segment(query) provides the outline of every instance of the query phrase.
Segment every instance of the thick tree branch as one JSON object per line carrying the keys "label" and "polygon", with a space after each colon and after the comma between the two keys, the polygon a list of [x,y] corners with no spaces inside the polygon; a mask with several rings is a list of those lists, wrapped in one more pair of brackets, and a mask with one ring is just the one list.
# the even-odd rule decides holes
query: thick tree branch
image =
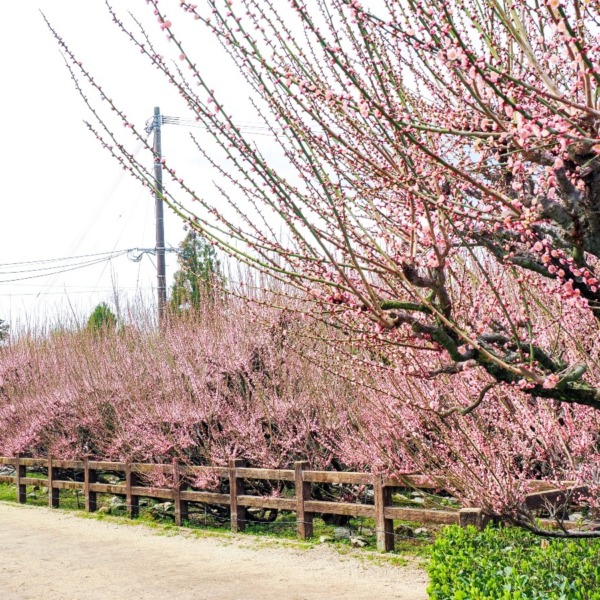
{"label": "thick tree branch", "polygon": [[482,389],[475,402],[470,405],[466,407],[453,407],[450,409],[438,414],[443,420],[453,414],[457,413],[463,416],[467,415],[474,411],[483,401],[488,391],[489,391],[499,384],[497,382],[493,382],[488,384]]}

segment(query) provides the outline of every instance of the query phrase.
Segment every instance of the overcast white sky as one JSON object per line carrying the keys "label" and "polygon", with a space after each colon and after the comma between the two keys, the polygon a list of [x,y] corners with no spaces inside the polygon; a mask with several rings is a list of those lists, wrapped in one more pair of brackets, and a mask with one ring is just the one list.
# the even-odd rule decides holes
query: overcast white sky
{"label": "overcast white sky", "polygon": [[[152,197],[118,167],[85,128],[83,120],[89,118],[84,105],[75,90],[62,57],[40,14],[41,9],[106,89],[126,110],[132,122],[141,127],[152,114],[153,106],[160,106],[164,115],[190,116],[172,90],[126,41],[112,23],[102,0],[30,0],[3,5],[3,30],[0,41],[2,71],[0,161],[4,185],[1,206],[0,253],[0,318],[15,324],[27,320],[38,323],[70,310],[69,305],[80,315],[88,314],[99,301],[112,301],[114,279],[123,298],[134,296],[137,290],[150,295],[155,287],[155,266],[146,255],[138,264],[123,256],[107,263],[61,274],[34,278],[32,269],[52,264],[9,264],[46,259],[81,256],[121,249],[154,247],[154,203]],[[210,186],[210,174],[187,142],[188,132],[172,125],[163,127],[163,150],[166,157],[175,159],[187,169],[198,167],[198,181]],[[231,72],[222,62],[212,43],[199,30],[194,43],[195,57],[213,77],[216,85],[233,86]],[[129,9],[137,13],[160,38],[161,33],[144,0],[114,0],[124,17]],[[184,236],[182,223],[166,211],[166,245],[176,246]],[[179,2],[173,0],[168,15],[175,25],[194,26],[177,7]],[[176,267],[174,253],[167,256],[168,282]],[[249,121],[253,115],[244,113]]]}

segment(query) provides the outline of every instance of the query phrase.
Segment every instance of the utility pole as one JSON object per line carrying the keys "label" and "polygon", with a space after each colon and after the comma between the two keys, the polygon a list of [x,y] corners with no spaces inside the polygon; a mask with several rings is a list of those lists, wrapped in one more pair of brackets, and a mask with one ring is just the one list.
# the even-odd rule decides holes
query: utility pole
{"label": "utility pole", "polygon": [[165,249],[164,226],[163,195],[161,134],[162,118],[159,107],[154,107],[153,132],[153,137],[155,189],[156,244],[157,268],[158,319],[159,317],[159,324],[163,324],[167,305],[166,286]]}

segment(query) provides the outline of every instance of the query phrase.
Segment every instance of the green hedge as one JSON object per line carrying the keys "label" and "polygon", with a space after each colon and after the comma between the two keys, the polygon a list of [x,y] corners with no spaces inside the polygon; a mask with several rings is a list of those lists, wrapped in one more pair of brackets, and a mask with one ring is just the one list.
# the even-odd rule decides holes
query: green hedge
{"label": "green hedge", "polygon": [[570,600],[600,600],[600,540],[546,540],[515,528],[488,528],[481,533],[472,528],[462,529],[456,525],[445,529],[435,542],[429,567],[430,585],[428,589],[431,600],[539,600],[543,599]]}

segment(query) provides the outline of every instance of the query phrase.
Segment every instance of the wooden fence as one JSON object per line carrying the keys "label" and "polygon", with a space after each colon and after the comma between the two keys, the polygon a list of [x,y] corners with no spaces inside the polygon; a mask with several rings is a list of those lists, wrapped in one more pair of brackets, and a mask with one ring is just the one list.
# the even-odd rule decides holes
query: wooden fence
{"label": "wooden fence", "polygon": [[[439,486],[425,476],[415,475],[391,478],[366,473],[319,471],[309,470],[307,462],[296,462],[293,469],[277,469],[247,468],[243,460],[230,460],[228,467],[210,467],[169,464],[111,462],[87,460],[78,461],[17,457],[0,457],[0,465],[9,465],[15,468],[14,476],[0,476],[0,483],[16,484],[19,503],[26,503],[26,485],[47,487],[50,507],[59,507],[61,490],[78,490],[84,493],[86,511],[93,512],[98,508],[97,494],[102,493],[125,497],[129,517],[136,517],[139,513],[139,498],[152,498],[172,501],[175,509],[175,521],[178,526],[188,518],[189,504],[194,503],[230,506],[232,532],[243,531],[247,521],[246,512],[248,508],[276,509],[296,512],[297,533],[300,540],[313,536],[313,518],[317,513],[374,518],[378,550],[389,551],[394,549],[394,520],[416,521],[425,524],[447,524],[474,525],[480,529],[486,522],[481,509],[440,510],[392,506],[392,493],[395,488],[439,489]],[[319,483],[373,486],[373,504],[324,501],[311,498],[312,484]],[[245,480],[282,481],[294,483],[295,497],[289,498],[250,495],[245,493]],[[541,481],[531,481],[527,503],[532,509],[547,501],[558,501],[562,492]],[[188,479],[201,475],[229,480],[229,494],[193,490]],[[144,485],[139,476],[157,471],[172,478],[172,487],[160,488]],[[125,483],[116,485],[97,482],[97,474],[101,471],[124,472]],[[83,471],[83,482],[56,479],[55,472],[59,469],[73,469]],[[47,479],[27,477],[27,467],[47,468]]]}
{"label": "wooden fence", "polygon": [[[313,536],[313,515],[321,513],[374,518],[378,550],[389,551],[394,549],[393,520],[408,520],[422,523],[449,524],[459,523],[466,518],[465,523],[473,521],[472,513],[455,510],[438,510],[392,506],[392,491],[396,488],[435,489],[437,485],[421,476],[408,476],[402,479],[393,479],[367,473],[318,471],[310,470],[307,462],[296,462],[293,470],[248,468],[243,460],[231,460],[228,467],[185,466],[176,463],[170,464],[130,463],[86,460],[78,461],[15,457],[0,457],[0,465],[10,465],[16,469],[13,476],[0,476],[0,483],[16,484],[19,503],[26,503],[26,485],[47,487],[50,507],[59,507],[61,490],[78,490],[84,493],[86,511],[94,511],[98,508],[97,493],[104,493],[125,497],[129,517],[136,517],[139,512],[139,499],[143,497],[173,501],[175,511],[175,521],[178,526],[187,519],[190,503],[225,505],[230,506],[232,532],[242,531],[247,523],[246,510],[252,508],[276,509],[296,512],[297,533],[300,540]],[[311,495],[312,483],[344,484],[373,486],[373,504],[325,501],[313,499]],[[266,497],[245,494],[245,480],[284,481],[294,484],[295,497]],[[187,478],[200,476],[215,476],[229,480],[229,494],[192,490]],[[139,475],[157,472],[172,477],[172,488],[160,488],[143,485]],[[124,473],[125,483],[116,485],[97,482],[98,471],[114,471]],[[55,473],[59,469],[83,470],[83,482],[56,479]],[[27,476],[27,467],[47,468],[48,473],[46,480]]]}

